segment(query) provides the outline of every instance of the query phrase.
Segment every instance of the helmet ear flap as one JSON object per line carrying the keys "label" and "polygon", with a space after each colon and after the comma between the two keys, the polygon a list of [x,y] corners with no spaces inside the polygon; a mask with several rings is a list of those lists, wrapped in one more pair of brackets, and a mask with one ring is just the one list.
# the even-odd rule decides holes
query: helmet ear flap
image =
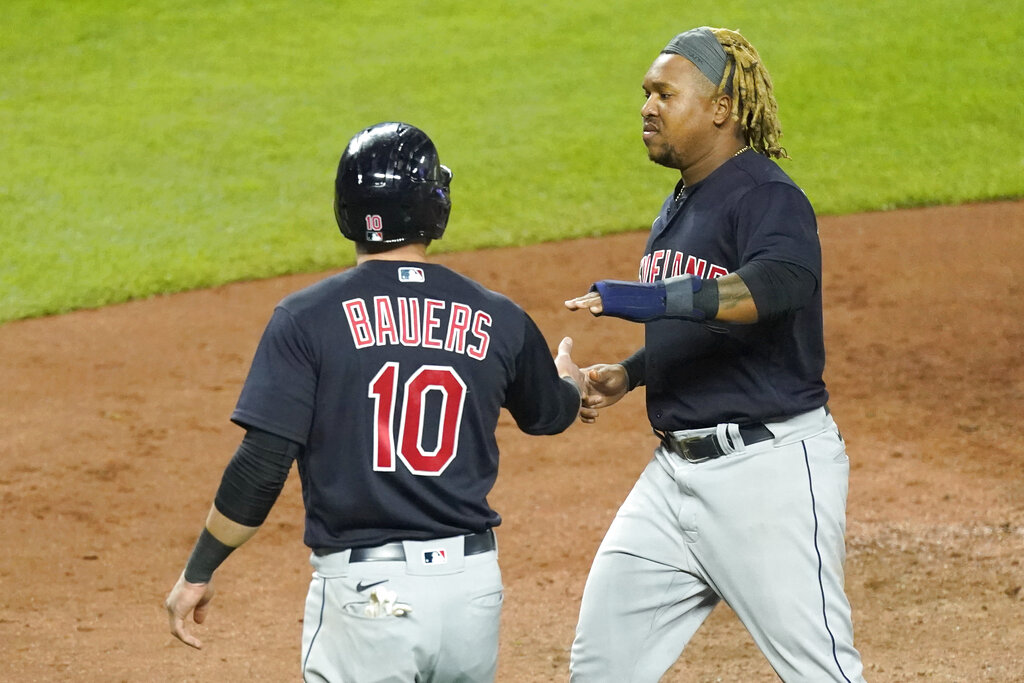
{"label": "helmet ear flap", "polygon": [[424,132],[411,125],[395,122],[386,122],[364,129],[350,140],[339,162],[335,183],[334,210],[339,229],[345,237],[356,242],[398,245],[411,241],[440,238],[446,227],[451,205],[449,186],[452,178],[451,170],[440,164],[435,146]]}

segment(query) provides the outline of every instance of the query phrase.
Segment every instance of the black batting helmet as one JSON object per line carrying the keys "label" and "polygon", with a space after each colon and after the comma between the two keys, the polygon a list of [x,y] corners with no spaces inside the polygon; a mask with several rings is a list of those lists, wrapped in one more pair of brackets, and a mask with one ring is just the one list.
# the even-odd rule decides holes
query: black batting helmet
{"label": "black batting helmet", "polygon": [[336,176],[334,206],[336,219],[342,234],[348,239],[371,246],[396,246],[409,242],[424,242],[441,237],[446,227],[451,206],[449,185],[452,175],[448,168],[440,164],[436,148],[428,136],[415,126],[398,122],[385,122],[369,127],[352,137],[340,160]]}

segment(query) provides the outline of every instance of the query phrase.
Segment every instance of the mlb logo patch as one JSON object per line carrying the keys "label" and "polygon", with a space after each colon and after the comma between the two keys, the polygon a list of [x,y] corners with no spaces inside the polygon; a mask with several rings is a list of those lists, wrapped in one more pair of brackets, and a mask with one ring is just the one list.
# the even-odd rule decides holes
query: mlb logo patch
{"label": "mlb logo patch", "polygon": [[435,565],[444,564],[448,561],[445,549],[438,549],[436,550],[431,550],[423,551],[423,560],[424,564]]}
{"label": "mlb logo patch", "polygon": [[383,227],[383,222],[380,215],[373,214],[365,216],[366,230],[366,242],[383,242],[383,237],[382,231]]}
{"label": "mlb logo patch", "polygon": [[421,283],[425,282],[425,277],[424,272],[421,268],[413,267],[401,267],[398,271],[399,282],[412,282]]}

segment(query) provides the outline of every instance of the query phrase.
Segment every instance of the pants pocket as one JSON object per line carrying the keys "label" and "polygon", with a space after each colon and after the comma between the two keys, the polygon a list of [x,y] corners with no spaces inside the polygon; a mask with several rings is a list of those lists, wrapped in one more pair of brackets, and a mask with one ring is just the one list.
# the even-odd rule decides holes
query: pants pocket
{"label": "pants pocket", "polygon": [[503,587],[500,587],[493,591],[474,596],[470,598],[470,604],[475,607],[487,609],[490,608],[501,607],[503,603],[503,598],[504,594]]}

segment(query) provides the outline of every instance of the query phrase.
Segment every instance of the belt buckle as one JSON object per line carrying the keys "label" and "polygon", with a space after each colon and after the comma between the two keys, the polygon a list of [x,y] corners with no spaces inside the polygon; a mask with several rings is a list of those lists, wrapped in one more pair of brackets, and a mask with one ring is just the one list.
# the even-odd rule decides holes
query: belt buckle
{"label": "belt buckle", "polygon": [[689,445],[689,444],[702,441],[705,437],[689,437],[681,439],[672,438],[676,443],[679,454],[687,461],[693,463],[699,463],[711,459],[708,457],[695,457]]}

